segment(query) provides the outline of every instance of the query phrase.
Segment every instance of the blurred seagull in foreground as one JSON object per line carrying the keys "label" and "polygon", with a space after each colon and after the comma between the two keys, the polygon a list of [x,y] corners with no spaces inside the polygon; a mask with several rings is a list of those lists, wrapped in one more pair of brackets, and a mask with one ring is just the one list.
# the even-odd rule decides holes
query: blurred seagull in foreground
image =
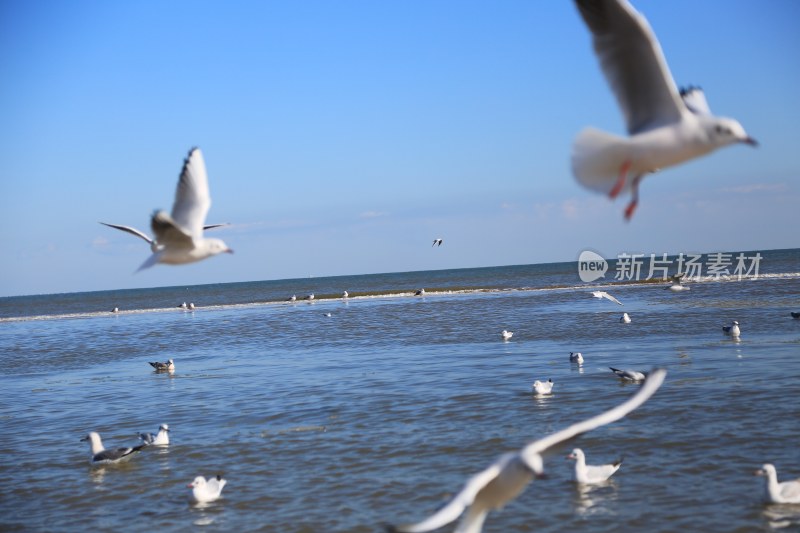
{"label": "blurred seagull in foreground", "polygon": [[585,461],[585,454],[580,448],[576,448],[566,457],[575,461],[575,482],[586,484],[593,484],[605,482],[619,469],[623,461],[622,459],[618,460],[611,464],[599,465],[587,465]]}
{"label": "blurred seagull in foreground", "polygon": [[206,503],[216,501],[221,495],[222,489],[228,482],[219,475],[214,478],[210,478],[207,482],[204,477],[200,476],[196,477],[187,487],[192,488],[192,499],[198,503]]}
{"label": "blurred seagull in foreground", "polygon": [[755,471],[754,475],[766,476],[765,496],[765,500],[770,503],[777,504],[795,504],[800,503],[800,478],[790,481],[778,482],[776,469],[773,464],[765,463],[760,469]]}
{"label": "blurred seagull in foreground", "polygon": [[142,232],[131,227],[104,223],[103,224],[136,235],[149,243],[153,254],[139,267],[138,271],[148,268],[158,263],[176,265],[196,262],[219,254],[233,252],[221,239],[203,238],[203,230],[224,225],[220,224],[205,226],[204,221],[211,204],[206,170],[202,154],[199,148],[193,148],[185,159],[178,183],[171,215],[162,210],[155,212],[151,218],[151,228],[155,236],[153,240]]}
{"label": "blurred seagull in foreground", "polygon": [[533,389],[536,393],[540,395],[544,395],[551,394],[554,384],[552,380],[553,379],[549,379],[545,382],[537,380],[533,383]]}
{"label": "blurred seagull in foreground", "polygon": [[169,445],[169,428],[167,424],[161,424],[157,433],[156,434],[150,433],[139,433],[139,437],[146,445],[162,446]]}
{"label": "blurred seagull in foreground", "polygon": [[164,371],[169,372],[173,372],[175,369],[174,361],[169,358],[167,362],[148,362],[157,372],[162,372]]}
{"label": "blurred seagull in foreground", "polygon": [[738,321],[734,320],[730,326],[723,326],[722,328],[724,333],[733,337],[740,337],[740,330]]}
{"label": "blurred seagull in foreground", "polygon": [[604,291],[592,291],[592,295],[596,298],[600,299],[604,298],[614,302],[620,305],[624,305],[618,299],[608,293]]}
{"label": "blurred seagull in foreground", "polygon": [[663,383],[666,373],[665,369],[655,369],[638,392],[621,404],[592,418],[572,425],[560,431],[528,444],[518,451],[504,454],[484,470],[472,476],[450,502],[426,519],[418,523],[387,527],[389,531],[408,533],[428,532],[441,527],[455,520],[466,511],[457,528],[455,533],[480,533],[488,513],[492,510],[499,509],[518,496],[535,477],[542,477],[544,472],[542,455],[552,447],[586,432],[621,419],[649,399]]}
{"label": "blurred seagull in foreground", "polygon": [[108,464],[117,463],[127,459],[133,454],[144,448],[145,444],[133,447],[128,447],[106,450],[103,446],[100,436],[97,432],[90,432],[80,441],[89,441],[91,457],[89,461],[93,464]]}
{"label": "blurred seagull in foreground", "polygon": [[589,189],[609,195],[613,199],[626,190],[631,189],[632,198],[625,211],[625,218],[630,219],[638,203],[638,186],[645,175],[707,154],[719,148],[736,143],[757,144],[736,120],[712,115],[702,91],[693,87],[678,91],[660,46],[648,22],[627,0],[576,0],[579,11],[593,37],[593,45],[602,70],[616,98],[625,120],[629,137],[622,137],[588,127],[578,134],[572,148],[572,171],[579,183]]}
{"label": "blurred seagull in foreground", "polygon": [[626,369],[622,370],[611,367],[609,367],[611,371],[615,373],[618,377],[625,381],[637,382],[645,380],[647,377],[647,373],[635,370]]}
{"label": "blurred seagull in foreground", "polygon": [[508,331],[504,329],[501,333],[501,336],[504,341],[506,341],[512,338],[513,336],[513,332],[509,331]]}

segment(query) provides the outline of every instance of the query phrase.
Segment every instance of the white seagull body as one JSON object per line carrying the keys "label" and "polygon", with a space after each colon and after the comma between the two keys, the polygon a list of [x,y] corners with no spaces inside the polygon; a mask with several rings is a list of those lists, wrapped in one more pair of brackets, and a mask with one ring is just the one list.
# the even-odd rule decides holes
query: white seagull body
{"label": "white seagull body", "polygon": [[90,445],[90,463],[95,465],[118,463],[127,459],[133,454],[139,451],[147,445],[144,445],[106,450],[103,446],[101,439],[98,433],[94,432],[90,432],[87,436],[81,439],[81,441],[89,441]]}
{"label": "white seagull body", "polygon": [[576,448],[566,458],[576,460],[575,467],[575,482],[586,484],[593,484],[605,482],[619,469],[622,463],[622,459],[611,464],[599,465],[587,465],[585,459],[585,454],[580,448]]}
{"label": "white seagull body", "polygon": [[666,370],[656,369],[638,392],[620,405],[589,419],[572,425],[560,431],[528,444],[519,451],[503,454],[489,467],[469,478],[459,493],[455,495],[451,501],[428,518],[418,523],[390,527],[391,531],[410,533],[428,532],[441,527],[455,520],[468,509],[455,531],[459,533],[479,533],[488,513],[492,510],[501,508],[520,494],[532,480],[534,476],[539,476],[543,474],[542,454],[555,445],[573,438],[588,431],[621,419],[649,399],[662,384],[666,375]]}
{"label": "white seagull body", "polygon": [[569,355],[570,362],[580,364],[578,365],[583,364],[584,360],[583,355],[579,352],[570,352],[570,357]]}
{"label": "white seagull body", "polygon": [[625,212],[626,219],[630,219],[638,202],[638,184],[645,175],[707,154],[719,148],[736,143],[757,144],[736,120],[713,116],[701,90],[693,87],[679,93],[660,46],[647,20],[625,0],[575,0],[581,15],[592,35],[594,48],[602,70],[624,116],[629,137],[621,137],[589,127],[579,133],[574,142],[571,156],[573,174],[582,186],[609,195],[612,199],[625,190],[632,189],[632,199]]}
{"label": "white seagull body", "polygon": [[221,496],[222,488],[226,485],[227,481],[217,474],[216,478],[210,478],[207,482],[204,477],[200,476],[196,477],[191,484],[186,485],[192,489],[192,499],[198,503],[206,503],[215,501]]}
{"label": "white seagull body", "polygon": [[604,291],[592,291],[592,295],[596,298],[600,299],[604,298],[616,303],[620,305],[624,305],[618,299],[608,293]]}
{"label": "white seagull body", "polygon": [[513,336],[513,332],[505,330],[504,329],[501,333],[501,335],[502,339],[506,341],[512,338]]}
{"label": "white seagull body", "polygon": [[553,379],[549,379],[545,382],[537,380],[533,383],[533,389],[536,393],[540,395],[544,395],[551,394],[554,384],[552,380]]}
{"label": "white seagull body", "polygon": [[169,445],[169,428],[167,424],[161,424],[157,433],[156,434],[150,433],[139,433],[139,437],[146,445],[161,446]]}
{"label": "white seagull body", "polygon": [[733,337],[740,337],[740,330],[738,321],[734,320],[730,326],[723,326],[722,328],[724,333]]}
{"label": "white seagull body", "polygon": [[174,361],[169,358],[167,362],[148,362],[157,372],[162,372],[164,371],[169,372],[173,372],[175,369]]}
{"label": "white seagull body", "polygon": [[620,322],[623,323],[627,324],[631,323],[631,319],[627,313],[623,313],[622,317],[620,318]]}
{"label": "white seagull body", "polygon": [[619,377],[625,381],[639,382],[645,380],[647,377],[647,373],[635,370],[626,369],[622,370],[611,367],[609,367],[611,371],[615,373]]}
{"label": "white seagull body", "polygon": [[672,284],[664,288],[677,292],[690,290],[690,287],[686,286],[682,284],[682,279],[686,273],[681,273],[676,275],[672,276]]}
{"label": "white seagull body", "polygon": [[766,477],[765,496],[765,500],[770,503],[777,504],[795,504],[800,503],[800,479],[782,482],[778,482],[776,469],[771,463],[763,464],[761,469],[757,470],[754,474]]}
{"label": "white seagull body", "polygon": [[140,237],[149,243],[153,253],[137,270],[142,270],[159,263],[175,265],[190,263],[202,260],[221,253],[233,253],[221,239],[208,239],[203,237],[204,221],[211,204],[206,169],[200,148],[192,148],[185,160],[179,179],[171,215],[163,211],[156,211],[151,218],[151,228],[155,236],[153,239],[133,227],[101,223]]}

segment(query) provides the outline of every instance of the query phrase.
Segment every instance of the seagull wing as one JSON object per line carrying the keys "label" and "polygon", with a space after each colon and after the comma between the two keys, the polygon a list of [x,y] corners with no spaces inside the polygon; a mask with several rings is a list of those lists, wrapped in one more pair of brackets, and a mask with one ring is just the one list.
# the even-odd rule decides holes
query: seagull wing
{"label": "seagull wing", "polygon": [[712,115],[703,91],[698,87],[681,88],[680,95],[684,103],[689,110],[695,114],[706,115]]}
{"label": "seagull wing", "polygon": [[140,451],[145,445],[135,446],[136,447],[119,448],[112,450],[104,450],[94,455],[93,460],[94,462],[105,461],[117,461],[133,453]]}
{"label": "seagull wing", "polygon": [[206,216],[211,204],[207,175],[202,153],[199,148],[192,148],[185,160],[179,179],[171,215],[174,222],[181,228],[183,232],[193,237],[201,237]]}
{"label": "seagull wing", "polygon": [[[179,224],[168,214],[164,211],[158,211],[153,213],[151,220],[151,228],[159,244],[172,247],[192,247],[194,234],[187,231],[185,227]],[[198,236],[202,235],[202,231]]]}
{"label": "seagull wing", "polygon": [[203,230],[207,230],[230,225],[230,223],[223,223],[219,224],[215,224],[205,225],[203,226]]}
{"label": "seagull wing", "polygon": [[658,41],[646,19],[631,6],[627,0],[576,0],[579,11],[593,36],[593,44],[604,74],[616,98],[624,116],[629,134],[641,133],[668,124],[678,122],[686,108],[682,102]]}
{"label": "seagull wing", "polygon": [[623,403],[607,411],[581,422],[572,425],[567,428],[526,445],[520,453],[524,457],[534,454],[541,454],[551,447],[589,431],[616,421],[624,417],[647,401],[661,386],[667,373],[665,369],[655,369],[635,394]]}
{"label": "seagull wing", "polygon": [[503,454],[503,456],[487,468],[479,473],[472,476],[465,484],[461,491],[447,504],[431,516],[424,520],[415,524],[407,524],[394,527],[393,531],[405,533],[420,533],[434,530],[455,520],[463,513],[465,509],[473,503],[478,492],[499,475],[503,467],[515,454]]}
{"label": "seagull wing", "polygon": [[149,236],[142,232],[132,227],[101,222],[101,224],[117,229],[127,232],[143,239],[147,242],[152,245],[153,241]]}
{"label": "seagull wing", "polygon": [[614,302],[620,305],[624,305],[618,299],[611,295],[606,292],[602,292],[602,297]]}

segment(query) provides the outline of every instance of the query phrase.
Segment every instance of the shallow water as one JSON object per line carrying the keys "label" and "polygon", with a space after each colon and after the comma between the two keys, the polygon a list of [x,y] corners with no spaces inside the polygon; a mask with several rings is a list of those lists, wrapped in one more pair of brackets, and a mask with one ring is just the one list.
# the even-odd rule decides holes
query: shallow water
{"label": "shallow water", "polygon": [[[133,531],[143,527],[167,529],[379,532],[385,524],[420,520],[432,512],[498,455],[624,401],[638,386],[620,383],[607,367],[668,368],[667,382],[650,401],[627,418],[577,440],[591,464],[625,458],[610,485],[582,491],[571,481],[573,463],[563,459],[570,449],[558,449],[544,461],[550,478],[535,481],[517,500],[490,516],[483,531],[754,531],[787,524],[800,528],[800,506],[762,505],[763,480],[751,475],[763,462],[774,462],[780,479],[800,476],[800,323],[788,314],[800,310],[800,266],[797,252],[787,255],[775,276],[756,280],[696,283],[689,292],[673,293],[657,283],[607,287],[625,306],[594,298],[558,265],[533,276],[530,269],[509,267],[445,274],[418,273],[387,279],[327,278],[318,289],[309,279],[234,286],[226,302],[226,286],[91,293],[82,308],[77,296],[62,295],[60,310],[41,310],[45,297],[29,297],[16,315],[6,298],[3,317],[41,317],[0,322],[1,392],[0,529]],[[78,442],[89,430],[99,431],[107,447],[133,445],[138,431],[155,431],[161,422],[171,425],[171,446],[147,449],[123,465],[90,468],[86,443]],[[266,304],[300,289],[338,295],[341,288],[375,291],[426,286],[446,287],[448,282],[466,292]],[[187,482],[219,473],[229,479],[222,499],[203,508],[189,505]],[[173,309],[182,289],[196,302],[213,301],[191,313]],[[533,380],[550,378],[555,382],[553,396],[538,398],[530,393]],[[156,374],[146,362],[174,358],[176,373]],[[739,343],[723,335],[720,327],[734,318],[742,324]],[[582,351],[587,361],[581,368],[568,362],[569,351]],[[151,308],[129,304],[157,293],[163,296]],[[122,301],[125,313],[100,312]],[[503,328],[515,331],[511,342],[499,340]],[[634,323],[618,323],[623,309]]]}

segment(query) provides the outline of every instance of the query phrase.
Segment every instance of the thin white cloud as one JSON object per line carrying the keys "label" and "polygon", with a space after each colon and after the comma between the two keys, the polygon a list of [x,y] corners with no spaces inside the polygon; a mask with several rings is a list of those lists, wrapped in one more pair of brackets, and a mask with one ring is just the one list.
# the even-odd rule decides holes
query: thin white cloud
{"label": "thin white cloud", "polygon": [[372,211],[370,211],[362,212],[359,216],[360,218],[365,219],[369,219],[387,216],[388,214],[387,212],[370,210]]}
{"label": "thin white cloud", "polygon": [[758,184],[753,184],[722,188],[720,191],[725,193],[748,194],[759,192],[784,192],[788,190],[787,184],[783,183],[756,183]]}

